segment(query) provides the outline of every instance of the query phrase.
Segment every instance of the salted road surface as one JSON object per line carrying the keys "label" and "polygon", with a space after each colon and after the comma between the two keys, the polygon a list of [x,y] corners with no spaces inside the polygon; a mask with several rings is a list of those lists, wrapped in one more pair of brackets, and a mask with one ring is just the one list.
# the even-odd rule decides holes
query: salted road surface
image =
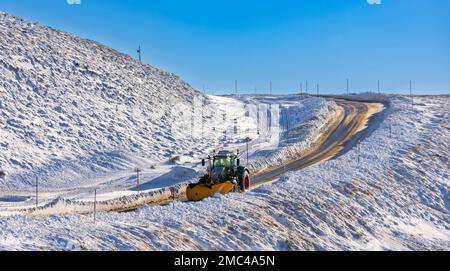
{"label": "salted road surface", "polygon": [[276,167],[268,169],[262,172],[257,173],[251,180],[252,189],[259,187],[262,184],[270,182],[276,179],[286,172],[299,170],[324,161],[331,159],[342,152],[351,148],[360,140],[365,136],[360,132],[371,125],[371,121],[376,114],[382,111],[383,105],[379,103],[371,103],[359,102],[340,100],[336,100],[337,104],[343,107],[345,111],[344,115],[340,120],[339,124],[330,131],[322,142],[302,156]]}

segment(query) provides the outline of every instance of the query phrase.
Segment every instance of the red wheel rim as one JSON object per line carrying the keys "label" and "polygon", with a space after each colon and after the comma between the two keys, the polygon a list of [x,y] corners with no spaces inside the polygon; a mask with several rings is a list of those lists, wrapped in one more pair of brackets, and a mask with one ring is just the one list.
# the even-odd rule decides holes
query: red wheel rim
{"label": "red wheel rim", "polygon": [[249,187],[249,177],[247,176],[245,176],[244,181],[244,188],[247,190]]}

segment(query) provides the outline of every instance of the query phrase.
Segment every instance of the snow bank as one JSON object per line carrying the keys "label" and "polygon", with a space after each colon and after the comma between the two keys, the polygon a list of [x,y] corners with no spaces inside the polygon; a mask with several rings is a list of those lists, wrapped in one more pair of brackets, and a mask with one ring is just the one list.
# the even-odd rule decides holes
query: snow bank
{"label": "snow bank", "polygon": [[58,198],[51,202],[43,206],[35,208],[29,208],[21,210],[16,210],[8,212],[2,212],[2,215],[8,215],[6,216],[17,215],[45,216],[56,215],[79,214],[90,214],[96,212],[111,212],[128,211],[136,208],[140,208],[146,205],[167,203],[174,200],[184,199],[187,185],[183,184],[175,186],[136,193],[132,195],[101,201],[90,201],[80,201]]}
{"label": "snow bank", "polygon": [[251,157],[249,167],[252,173],[263,171],[268,168],[277,167],[302,155],[309,151],[319,144],[327,136],[326,132],[330,130],[330,127],[336,126],[343,116],[344,112],[343,108],[338,106],[334,101],[330,101],[318,98],[310,98],[300,102],[298,105],[283,107],[281,109],[280,117],[282,129],[279,145],[275,149],[271,150],[256,151]]}
{"label": "snow bank", "polygon": [[337,99],[343,99],[352,101],[369,102],[377,102],[382,103],[386,105],[390,105],[390,100],[388,96],[381,94],[370,92],[363,92],[365,93],[360,93],[348,95],[330,95],[325,97],[331,97]]}

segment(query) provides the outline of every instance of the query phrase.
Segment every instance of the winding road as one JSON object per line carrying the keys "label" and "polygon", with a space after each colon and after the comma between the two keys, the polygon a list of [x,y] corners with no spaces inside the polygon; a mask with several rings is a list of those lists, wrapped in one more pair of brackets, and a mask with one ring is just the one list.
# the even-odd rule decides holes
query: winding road
{"label": "winding road", "polygon": [[333,127],[324,138],[324,140],[306,154],[282,165],[258,173],[252,178],[251,182],[252,190],[263,184],[270,182],[276,179],[286,172],[299,170],[318,163],[332,158],[351,148],[365,136],[362,132],[366,126],[370,126],[372,121],[377,114],[382,111],[383,105],[379,103],[371,103],[340,100],[336,100],[337,104],[344,108],[345,112],[339,121],[337,126]]}

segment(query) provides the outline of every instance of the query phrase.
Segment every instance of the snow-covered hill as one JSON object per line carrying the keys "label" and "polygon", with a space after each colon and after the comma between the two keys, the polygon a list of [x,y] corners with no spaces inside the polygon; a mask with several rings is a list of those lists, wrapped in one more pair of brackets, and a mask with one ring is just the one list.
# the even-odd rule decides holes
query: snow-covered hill
{"label": "snow-covered hill", "polygon": [[[241,146],[245,138],[258,139],[250,146],[253,152],[251,169],[257,170],[280,158],[280,153],[275,153],[280,144],[298,152],[315,142],[306,138],[316,138],[333,118],[338,108],[334,102],[315,98],[300,101],[299,96],[250,98],[216,97],[206,96],[192,88],[177,76],[143,64],[136,60],[98,43],[47,27],[38,25],[4,13],[0,13],[0,126],[0,168],[8,173],[7,178],[0,178],[0,190],[30,190],[38,177],[41,189],[64,189],[96,184],[99,178],[116,184],[117,171],[126,171],[127,179],[136,167],[148,169],[175,156],[187,156],[191,160],[216,148],[234,148]],[[279,142],[286,139],[288,130],[294,130],[302,125],[302,136],[297,135],[296,142]],[[288,122],[287,127],[277,127],[278,123],[282,124]],[[300,146],[291,147],[300,140]],[[109,173],[110,180],[102,174]],[[257,135],[257,126],[261,133]],[[267,152],[273,152],[269,158]],[[148,174],[154,178],[154,172]]]}
{"label": "snow-covered hill", "polygon": [[449,97],[417,97],[413,108],[409,99],[394,96],[386,120],[361,143],[360,152],[355,148],[337,158],[297,172],[287,173],[272,185],[263,186],[247,194],[233,194],[207,199],[199,203],[177,203],[168,206],[146,207],[130,213],[99,213],[95,223],[92,216],[59,216],[39,217],[13,216],[0,218],[0,250],[4,249],[107,250],[351,250],[450,250],[450,220],[448,152],[449,146]]}
{"label": "snow-covered hill", "polygon": [[[61,185],[61,169],[65,169],[64,178],[74,180],[79,176],[104,170],[128,168],[141,164],[149,165],[189,150],[191,141],[187,141],[170,132],[169,128],[179,128],[181,134],[186,134],[181,125],[172,125],[180,119],[180,113],[172,108],[192,108],[194,97],[204,97],[175,75],[144,64],[128,56],[95,42],[26,21],[4,13],[0,14],[0,167],[8,172],[8,179],[0,182],[3,186],[26,187],[35,180],[34,175],[39,174],[44,186],[53,187]],[[205,110],[206,115],[211,111]]]}

